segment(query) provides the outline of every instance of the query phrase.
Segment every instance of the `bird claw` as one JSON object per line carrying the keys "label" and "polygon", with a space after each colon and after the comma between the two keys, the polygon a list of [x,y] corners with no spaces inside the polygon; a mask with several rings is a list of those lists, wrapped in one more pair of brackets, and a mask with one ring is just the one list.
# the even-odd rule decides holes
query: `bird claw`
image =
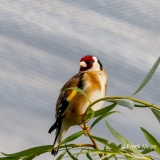
{"label": "bird claw", "polygon": [[81,115],[83,119],[82,120],[82,124],[87,123],[89,121],[84,119],[86,114],[86,112],[82,114]]}
{"label": "bird claw", "polygon": [[85,131],[84,135],[87,136],[90,132],[90,127],[87,127],[85,130]]}
{"label": "bird claw", "polygon": [[85,131],[84,134],[86,137],[90,132],[90,127],[86,126],[88,127],[84,127],[80,124],[78,125]]}

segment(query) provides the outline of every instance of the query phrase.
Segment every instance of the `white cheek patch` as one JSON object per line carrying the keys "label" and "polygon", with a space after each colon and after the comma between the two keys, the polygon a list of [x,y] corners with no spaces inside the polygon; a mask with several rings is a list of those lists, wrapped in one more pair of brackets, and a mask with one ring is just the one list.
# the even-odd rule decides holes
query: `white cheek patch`
{"label": "white cheek patch", "polygon": [[96,57],[92,57],[96,63],[97,61],[98,63],[98,59]]}
{"label": "white cheek patch", "polygon": [[93,67],[89,70],[95,70],[96,71],[100,70],[100,66],[98,62],[98,59],[96,57],[92,57],[94,60]]}

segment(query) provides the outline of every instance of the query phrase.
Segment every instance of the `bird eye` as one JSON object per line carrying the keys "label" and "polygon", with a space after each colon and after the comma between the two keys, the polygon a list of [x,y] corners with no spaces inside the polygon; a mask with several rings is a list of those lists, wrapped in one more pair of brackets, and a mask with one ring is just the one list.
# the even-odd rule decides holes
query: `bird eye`
{"label": "bird eye", "polygon": [[88,61],[88,64],[93,64],[93,61]]}

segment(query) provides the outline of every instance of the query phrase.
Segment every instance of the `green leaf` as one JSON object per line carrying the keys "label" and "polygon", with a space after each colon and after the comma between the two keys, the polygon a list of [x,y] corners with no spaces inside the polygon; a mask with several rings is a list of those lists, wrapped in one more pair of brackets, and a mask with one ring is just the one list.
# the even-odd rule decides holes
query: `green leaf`
{"label": "green leaf", "polygon": [[86,156],[89,160],[93,160],[91,157],[87,151]]}
{"label": "green leaf", "polygon": [[81,152],[87,148],[88,147],[84,147],[84,149],[83,147],[77,155],[76,157],[77,159],[79,155],[84,153]]}
{"label": "green leaf", "polygon": [[[95,154],[100,154],[100,153],[109,155],[114,154],[119,154],[114,152],[116,151],[111,151],[113,150],[109,151],[111,150],[104,151],[104,150],[93,149],[89,149],[88,153],[89,151],[89,153],[93,152]],[[121,153],[123,152],[119,153],[120,154],[124,156],[133,157],[135,157],[129,153],[123,153],[125,152]],[[151,160],[143,156],[144,159],[142,160]],[[142,159],[142,158],[141,157],[141,159]]]}
{"label": "green leaf", "polygon": [[83,95],[87,98],[90,103],[91,103],[91,102],[88,96],[82,89],[75,87],[69,87],[71,88],[66,88],[66,90],[75,90],[79,93]]}
{"label": "green leaf", "polygon": [[[160,143],[147,131],[143,128],[141,126],[141,129],[143,132],[146,138],[150,144],[154,146],[155,146],[155,150],[159,155],[160,153]],[[152,147],[153,146],[151,146],[151,147]]]}
{"label": "green leaf", "polygon": [[96,140],[103,144],[108,146],[115,151],[119,151],[119,147],[114,143],[109,143],[108,140],[105,139],[100,137],[94,136],[90,136],[92,137]]}
{"label": "green leaf", "polygon": [[152,111],[155,116],[159,122],[160,124],[160,111],[155,109],[151,108]]}
{"label": "green leaf", "polygon": [[113,156],[115,160],[118,160],[116,156],[114,155],[116,154],[111,154],[108,158],[108,160],[112,158]]}
{"label": "green leaf", "polygon": [[135,158],[131,157],[127,157],[126,160],[135,160]]}
{"label": "green leaf", "polygon": [[92,153],[98,154],[103,153],[101,154],[113,153],[111,152],[97,149],[84,149],[89,153],[94,152]]}
{"label": "green leaf", "polygon": [[116,156],[114,155],[115,160],[118,160]]}
{"label": "green leaf", "polygon": [[128,108],[132,110],[133,110],[134,106],[134,102],[132,100],[126,99],[119,99],[115,100],[117,104]]}
{"label": "green leaf", "polygon": [[99,159],[97,160],[109,160],[108,157],[108,155],[104,155]]}
{"label": "green leaf", "polygon": [[100,137],[94,136],[92,135],[91,137],[103,144],[108,146],[108,140],[105,139]]}
{"label": "green leaf", "polygon": [[[106,120],[106,124],[108,128],[115,138],[117,138],[122,144],[127,145],[131,145],[129,146],[133,145],[126,139],[111,127],[107,121]],[[133,152],[143,157],[144,157],[142,153],[139,152],[136,148],[130,147],[129,149]]]}
{"label": "green leaf", "polygon": [[139,144],[136,148],[139,150],[143,150],[140,152],[143,154],[151,153],[149,152],[156,151],[152,148],[150,148],[152,147],[146,144],[142,144],[142,145],[139,146]]}
{"label": "green leaf", "polygon": [[66,153],[68,151],[64,151],[56,160],[62,160],[62,159]]}
{"label": "green leaf", "polygon": [[109,112],[102,115],[97,118],[92,124],[90,128],[91,129],[101,120],[107,116],[111,114],[118,112],[116,111],[111,111],[113,112]]}
{"label": "green leaf", "polygon": [[141,105],[135,104],[134,107],[144,108],[149,107],[145,105]]}
{"label": "green leaf", "polygon": [[117,104],[115,103],[113,104],[112,104],[101,109],[96,111],[95,113],[95,117],[97,117],[112,110]]}
{"label": "green leaf", "polygon": [[[94,152],[92,153],[96,154],[100,154],[100,153],[109,155],[113,154],[117,154],[115,153],[119,154],[117,153],[121,154],[121,155],[133,157],[133,156],[128,153],[122,153],[121,151],[121,153],[110,150],[105,151],[105,150],[91,149],[85,151],[88,151],[90,153]],[[148,160],[147,157],[146,159]]]}
{"label": "green leaf", "polygon": [[132,96],[136,94],[146,85],[153,75],[157,68],[160,62],[160,57],[159,57],[149,72],[146,76],[145,78],[139,87],[133,94]]}
{"label": "green leaf", "polygon": [[11,157],[23,157],[28,156],[32,154],[36,154],[34,155],[46,152],[48,152],[50,149],[51,151],[52,145],[47,145],[45,146],[40,146],[32,148],[26,150],[11,154],[8,154],[1,152],[4,156]]}
{"label": "green leaf", "polygon": [[89,115],[91,116],[87,119],[85,119],[85,121],[88,120],[87,121],[91,119],[95,116],[95,112],[92,108],[88,107],[87,110],[87,115]]}
{"label": "green leaf", "polygon": [[19,160],[19,156],[18,158],[16,157],[3,157],[1,158],[0,159],[1,160]]}
{"label": "green leaf", "polygon": [[[112,104],[99,110],[95,111],[95,113],[94,117],[97,117],[112,110],[117,104],[115,103],[113,104]],[[89,114],[85,115],[84,119],[87,120],[91,115],[92,114]]]}
{"label": "green leaf", "polygon": [[71,154],[71,151],[70,153],[68,149],[66,145],[66,150],[69,156],[74,160],[79,160],[72,155],[74,154]]}
{"label": "green leaf", "polygon": [[144,150],[140,153],[145,154],[147,154],[153,151],[156,151],[154,149],[150,148],[144,148]]}
{"label": "green leaf", "polygon": [[40,151],[39,153],[37,152],[30,155],[28,155],[25,157],[21,158],[21,160],[31,160],[40,155],[46,152],[47,151],[42,152]]}
{"label": "green leaf", "polygon": [[24,160],[31,160],[35,158],[35,157],[39,155],[30,154],[32,155],[27,156],[21,159]]}
{"label": "green leaf", "polygon": [[61,142],[58,146],[63,145],[61,144],[67,143],[76,139],[81,136],[81,135],[85,133],[85,131],[83,130],[78,132],[77,132],[68,137]]}

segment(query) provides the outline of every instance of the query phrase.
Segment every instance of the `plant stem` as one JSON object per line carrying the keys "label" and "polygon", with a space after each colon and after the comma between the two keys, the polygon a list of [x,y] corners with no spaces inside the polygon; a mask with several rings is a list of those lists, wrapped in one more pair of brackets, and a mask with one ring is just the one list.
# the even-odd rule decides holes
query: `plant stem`
{"label": "plant stem", "polygon": [[140,100],[127,96],[110,96],[106,97],[99,99],[95,101],[91,104],[88,106],[91,107],[95,104],[101,101],[106,101],[120,99],[129,99],[133,101],[144,105],[149,107],[150,109],[150,107],[155,109],[160,110],[160,107],[150,103]]}
{"label": "plant stem", "polygon": [[[92,134],[88,133],[87,134],[91,140],[94,146],[93,148],[99,150],[99,148],[95,140],[91,135]],[[87,123],[84,123],[84,128],[87,129],[88,129]],[[99,154],[100,157],[103,157],[103,154]]]}
{"label": "plant stem", "polygon": [[[94,148],[94,145],[92,144],[67,144],[69,145],[65,145],[68,147],[74,148],[81,147],[90,147]],[[58,148],[62,148],[66,147],[63,145]],[[52,148],[51,147],[51,149],[52,149]]]}

